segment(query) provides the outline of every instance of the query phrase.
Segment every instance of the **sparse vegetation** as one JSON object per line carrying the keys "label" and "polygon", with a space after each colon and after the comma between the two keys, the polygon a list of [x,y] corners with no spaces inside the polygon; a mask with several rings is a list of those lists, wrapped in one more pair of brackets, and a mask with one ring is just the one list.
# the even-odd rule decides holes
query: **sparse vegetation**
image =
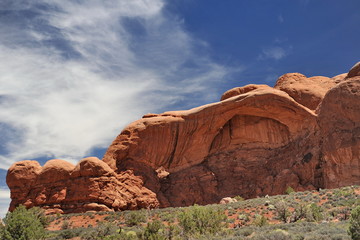
{"label": "sparse vegetation", "polygon": [[268,222],[266,218],[267,217],[265,217],[262,215],[257,215],[254,220],[253,225],[260,227],[262,227],[268,224]]}
{"label": "sparse vegetation", "polygon": [[[115,212],[82,213],[62,215],[55,215],[51,217],[52,222],[50,226],[53,230],[45,232],[46,239],[55,240],[76,238],[77,239],[129,239],[154,240],[207,239],[250,239],[255,240],[259,239],[312,240],[319,239],[342,240],[359,239],[360,211],[360,187],[356,186],[329,190],[294,192],[290,194],[255,198],[222,205],[193,206],[189,207]],[[46,227],[46,221],[41,219],[42,224]],[[1,228],[1,235],[4,231],[6,226]],[[0,238],[4,239],[15,239],[13,238]],[[30,238],[34,239],[45,239],[43,238]]]}
{"label": "sparse vegetation", "polygon": [[139,210],[141,211],[132,211],[128,213],[125,217],[125,223],[129,226],[136,226],[142,224],[140,223],[145,223],[147,219],[146,218],[146,214],[144,210]]}
{"label": "sparse vegetation", "polygon": [[154,220],[156,221],[150,222],[148,223],[144,231],[138,234],[138,236],[140,239],[147,240],[164,240],[167,238],[164,236],[164,232],[165,226],[158,220]]}
{"label": "sparse vegetation", "polygon": [[226,217],[223,212],[215,208],[212,208],[208,206],[195,206],[186,209],[180,213],[178,218],[179,220],[179,224],[182,228],[185,234],[195,234],[193,233],[203,234],[207,233],[214,234],[222,230],[224,226],[223,221],[225,221]]}

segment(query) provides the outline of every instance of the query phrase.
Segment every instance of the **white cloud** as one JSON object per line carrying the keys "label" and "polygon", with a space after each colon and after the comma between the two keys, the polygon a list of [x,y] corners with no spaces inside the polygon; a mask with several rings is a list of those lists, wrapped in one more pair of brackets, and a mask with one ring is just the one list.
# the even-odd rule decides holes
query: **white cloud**
{"label": "white cloud", "polygon": [[6,214],[9,207],[10,201],[10,191],[11,190],[7,189],[0,188],[0,218],[4,218]]}
{"label": "white cloud", "polygon": [[271,59],[278,60],[282,59],[288,55],[290,48],[289,50],[285,50],[284,48],[276,46],[277,47],[273,47],[267,48],[262,50],[262,52],[259,56],[258,59],[260,60]]}
{"label": "white cloud", "polygon": [[[106,0],[73,1],[55,0],[38,0],[31,3],[19,2],[7,7],[13,10],[21,9],[36,10],[34,17],[18,24],[6,22],[0,23],[0,124],[0,168],[6,169],[15,161],[45,156],[67,159],[79,159],[88,154],[93,147],[107,147],[125,125],[151,111],[160,111],[181,101],[184,106],[192,105],[185,101],[188,95],[196,94],[198,102],[213,100],[216,91],[213,86],[227,74],[229,70],[196,53],[196,48],[203,47],[203,43],[189,35],[183,28],[182,22],[162,13],[164,0]],[[281,53],[272,53],[273,58],[282,58]]]}

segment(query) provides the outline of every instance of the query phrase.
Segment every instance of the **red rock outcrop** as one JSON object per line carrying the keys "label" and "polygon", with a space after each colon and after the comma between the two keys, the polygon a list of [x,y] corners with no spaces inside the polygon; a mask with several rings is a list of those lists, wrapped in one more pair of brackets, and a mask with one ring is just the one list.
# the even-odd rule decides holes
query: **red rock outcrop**
{"label": "red rock outcrop", "polygon": [[154,193],[143,186],[143,182],[140,177],[134,175],[132,171],[124,171],[118,174],[113,171],[107,164],[95,157],[82,159],[76,166],[63,160],[56,159],[48,161],[42,168],[36,161],[22,161],[13,164],[8,171],[7,180],[11,193],[12,201],[10,207],[10,211],[20,204],[23,204],[28,207],[37,206],[43,207],[49,213],[61,213],[93,211],[109,211],[153,207],[158,207],[159,203]]}
{"label": "red rock outcrop", "polygon": [[[222,197],[240,195],[247,197],[253,197],[264,194],[276,194],[284,192],[288,184],[298,187],[316,188],[311,184],[315,176],[309,169],[315,169],[314,162],[302,161],[309,152],[309,145],[316,141],[316,115],[307,108],[299,104],[286,93],[267,86],[259,86],[249,91],[239,90],[239,94],[219,102],[186,111],[169,112],[151,117],[141,119],[129,125],[117,138],[109,148],[103,160],[119,172],[129,169],[133,169],[136,175],[144,176],[146,180],[146,186],[157,194],[162,206],[184,206],[196,203],[201,204],[219,202]],[[158,179],[153,170],[163,166],[169,174],[166,179]],[[320,150],[314,149],[311,154],[318,155]],[[283,182],[284,178],[288,179],[292,182]],[[296,156],[292,153],[297,150]]]}
{"label": "red rock outcrop", "polygon": [[278,79],[274,88],[284,91],[287,93],[299,103],[313,110],[316,109],[324,97],[327,91],[336,85],[336,81],[337,79],[318,76],[308,78],[300,73],[289,73],[285,74]]}
{"label": "red rock outcrop", "polygon": [[93,210],[118,210],[151,207],[182,206],[197,204],[217,203],[224,197],[240,195],[246,198],[284,193],[285,189],[290,186],[296,190],[336,187],[352,184],[360,184],[360,160],[359,156],[360,136],[360,108],[357,104],[360,100],[360,75],[356,64],[348,74],[342,74],[332,78],[322,77],[307,77],[298,73],[285,74],[279,78],[274,88],[264,85],[249,85],[232,89],[223,94],[221,101],[185,111],[166,112],[162,114],[149,114],[127,126],[113,142],[107,151],[102,161],[95,158],[84,159],[74,166],[61,160],[51,160],[42,167],[35,162],[27,161],[16,163],[9,169],[7,181],[12,193],[11,209],[21,203],[30,206],[42,206],[50,211],[71,212]]}
{"label": "red rock outcrop", "polygon": [[320,163],[322,170],[326,176],[324,179],[324,186],[331,188],[341,186],[356,184],[360,184],[360,95],[360,71],[358,75],[340,83],[329,91],[326,95],[318,111],[320,130],[321,128],[322,156]]}

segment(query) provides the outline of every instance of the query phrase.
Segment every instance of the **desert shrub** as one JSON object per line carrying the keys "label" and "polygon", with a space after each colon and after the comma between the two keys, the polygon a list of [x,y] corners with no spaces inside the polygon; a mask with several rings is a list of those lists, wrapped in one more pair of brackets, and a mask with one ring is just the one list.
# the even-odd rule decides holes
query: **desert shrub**
{"label": "desert shrub", "polygon": [[360,206],[358,206],[352,210],[351,213],[350,220],[350,224],[348,232],[352,239],[356,240],[360,240]]}
{"label": "desert shrub", "polygon": [[307,221],[313,221],[318,222],[322,220],[323,219],[322,208],[319,206],[313,203],[307,207],[306,217]]}
{"label": "desert shrub", "polygon": [[133,226],[140,225],[142,223],[146,222],[146,213],[145,215],[144,211],[132,211],[126,215],[125,216],[125,223],[129,226]]}
{"label": "desert shrub", "polygon": [[277,209],[276,208],[274,205],[270,204],[269,206],[268,204],[268,210],[272,211]]}
{"label": "desert shrub", "polygon": [[240,214],[238,217],[239,220],[242,220],[246,222],[249,221],[249,218],[247,214]]}
{"label": "desert shrub", "polygon": [[235,199],[239,202],[240,201],[244,201],[244,198],[238,195],[233,198]]}
{"label": "desert shrub", "polygon": [[226,215],[222,212],[216,209],[206,206],[194,206],[189,208],[188,208],[181,212],[178,217],[179,221],[179,224],[182,228],[185,234],[192,233],[197,233],[202,234],[209,233],[213,234],[221,231],[224,226],[223,222],[226,218]]}
{"label": "desert shrub", "polygon": [[158,213],[160,214],[158,215],[161,220],[163,221],[170,222],[174,222],[176,215],[172,214],[168,212],[160,212],[162,213]]}
{"label": "desert shrub", "polygon": [[42,209],[36,207],[28,209],[27,210],[25,206],[21,205],[12,212],[8,212],[3,220],[5,225],[1,227],[0,235],[2,240],[28,240],[45,239],[47,234],[45,228],[48,223],[47,218],[44,213]]}
{"label": "desert shrub", "polygon": [[306,217],[307,208],[305,204],[301,203],[299,203],[294,206],[294,210],[291,215],[290,220],[290,222],[295,222],[300,220]]}
{"label": "desert shrub", "polygon": [[116,237],[112,235],[117,235],[120,231],[119,232],[120,228],[119,227],[113,224],[105,222],[101,222],[97,227],[92,228],[87,231],[83,232],[83,234],[81,234],[81,239],[87,240],[104,239],[113,239],[110,237]]}
{"label": "desert shrub", "polygon": [[169,225],[166,229],[165,233],[166,239],[172,240],[179,239],[180,239],[181,232],[181,228],[177,225]]}
{"label": "desert shrub", "polygon": [[234,223],[235,221],[235,219],[233,218],[229,218],[225,221],[228,223]]}
{"label": "desert shrub", "polygon": [[253,225],[260,227],[262,227],[268,224],[267,218],[262,215],[256,215],[256,216],[253,222]]}
{"label": "desert shrub", "polygon": [[164,235],[164,230],[165,226],[158,220],[154,220],[156,221],[150,222],[148,223],[144,231],[138,234],[138,238],[144,240],[165,240],[166,238]]}
{"label": "desert shrub", "polygon": [[54,240],[71,239],[80,236],[86,230],[83,228],[74,228],[72,229],[67,229],[54,232],[54,236],[46,239],[49,239]]}
{"label": "desert shrub", "polygon": [[278,218],[284,222],[285,223],[286,223],[290,213],[289,214],[288,208],[288,204],[283,200],[280,201],[275,204],[276,211]]}
{"label": "desert shrub", "polygon": [[338,214],[339,212],[340,218],[339,216],[339,220],[344,221],[344,220],[348,220],[350,216],[350,212],[351,212],[349,207],[347,207],[339,209]]}
{"label": "desert shrub", "polygon": [[120,220],[120,216],[119,216],[116,214],[112,212],[113,213],[111,213],[104,217],[104,220],[109,222],[113,222],[117,220]]}
{"label": "desert shrub", "polygon": [[286,188],[288,189],[285,190],[285,194],[289,194],[295,192],[295,190],[290,186]]}
{"label": "desert shrub", "polygon": [[65,222],[64,220],[61,226],[62,231],[63,230],[68,229],[71,227],[71,223],[69,221],[65,220]]}
{"label": "desert shrub", "polygon": [[251,239],[258,240],[292,240],[293,238],[285,231],[280,229],[276,229],[276,230],[269,232],[267,232],[263,234],[260,233],[260,234],[255,235],[255,237]]}
{"label": "desert shrub", "polygon": [[338,190],[336,190],[334,195],[338,198],[339,197],[346,197],[344,198],[351,196],[355,193],[354,189],[353,189],[349,187],[344,187],[346,188],[342,188]]}
{"label": "desert shrub", "polygon": [[237,230],[236,231],[234,234],[234,236],[239,237],[247,237],[254,233],[256,230],[252,227],[243,227],[241,228],[240,228]]}

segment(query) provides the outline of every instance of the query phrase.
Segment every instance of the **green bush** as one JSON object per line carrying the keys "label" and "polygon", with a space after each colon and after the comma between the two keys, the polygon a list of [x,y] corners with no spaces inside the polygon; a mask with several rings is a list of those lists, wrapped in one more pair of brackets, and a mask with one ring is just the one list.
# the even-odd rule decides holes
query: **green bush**
{"label": "green bush", "polygon": [[260,227],[262,227],[268,224],[267,218],[262,215],[256,215],[256,216],[253,222],[253,225]]}
{"label": "green bush", "polygon": [[126,215],[125,218],[125,223],[129,226],[136,226],[141,224],[142,223],[146,222],[146,213],[145,215],[144,211],[132,211]]}
{"label": "green bush", "polygon": [[238,195],[233,198],[236,199],[238,201],[242,201],[246,200],[242,197]]}
{"label": "green bush", "polygon": [[150,222],[148,223],[144,231],[138,235],[139,239],[148,240],[165,240],[166,238],[162,234],[165,226],[158,220],[154,220],[156,221]]}
{"label": "green bush", "polygon": [[321,207],[313,203],[308,206],[308,207],[306,215],[307,221],[313,221],[318,222],[322,220],[323,218],[323,216],[322,211],[323,211]]}
{"label": "green bush", "polygon": [[346,187],[342,188],[338,190],[336,190],[334,194],[337,198],[342,197],[346,197],[344,198],[351,196],[355,193],[354,189],[353,189],[349,187]]}
{"label": "green bush", "polygon": [[192,233],[196,233],[203,234],[208,233],[213,234],[218,232],[222,230],[224,226],[223,222],[226,218],[226,215],[222,212],[218,210],[213,209],[207,206],[194,206],[189,208],[188,208],[179,214],[179,224],[182,228],[185,234]]}
{"label": "green bush", "polygon": [[42,209],[36,207],[29,209],[22,205],[21,205],[12,212],[8,212],[3,220],[5,225],[1,227],[0,235],[2,240],[32,240],[45,239],[46,235],[46,231],[45,228],[48,224],[47,219]]}
{"label": "green bush", "polygon": [[56,231],[55,235],[53,232],[53,236],[47,239],[55,240],[70,239],[80,236],[86,230],[83,228],[74,228],[70,229],[71,228],[63,230]]}
{"label": "green bush", "polygon": [[358,206],[352,210],[350,218],[350,224],[348,232],[352,239],[355,240],[360,240],[360,206]]}
{"label": "green bush", "polygon": [[295,190],[290,186],[286,188],[288,189],[285,190],[285,193],[289,195],[291,193],[295,192]]}
{"label": "green bush", "polygon": [[81,239],[87,240],[108,239],[115,239],[114,237],[120,233],[120,228],[117,226],[113,224],[105,222],[101,222],[98,226],[87,231],[83,231],[85,232],[81,235]]}

